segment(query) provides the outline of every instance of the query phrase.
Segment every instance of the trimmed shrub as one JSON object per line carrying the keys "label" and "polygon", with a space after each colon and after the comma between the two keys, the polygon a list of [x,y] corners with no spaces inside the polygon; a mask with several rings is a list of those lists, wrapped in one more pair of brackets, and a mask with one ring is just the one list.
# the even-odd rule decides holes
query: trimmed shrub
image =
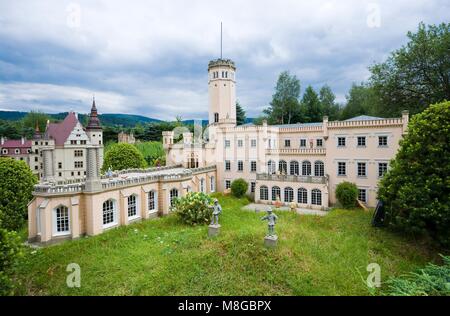
{"label": "trimmed shrub", "polygon": [[443,256],[444,261],[444,265],[440,266],[429,263],[425,268],[421,269],[416,272],[410,273],[404,276],[393,278],[387,281],[388,286],[387,295],[398,296],[450,296],[450,284],[449,280],[450,272],[450,256]]}
{"label": "trimmed shrub", "polygon": [[243,197],[246,193],[248,189],[248,184],[244,179],[240,178],[235,180],[234,180],[231,185],[231,192],[235,197],[239,198]]}
{"label": "trimmed shrub", "polygon": [[14,284],[11,278],[14,273],[14,270],[20,257],[23,255],[23,248],[19,237],[16,232],[10,232],[0,227],[0,296],[10,295],[13,294]]}
{"label": "trimmed shrub", "polygon": [[390,168],[380,182],[378,194],[378,198],[383,201],[386,209],[386,223],[393,229],[417,235],[429,236],[445,247],[450,246],[450,136],[450,102],[444,102],[439,104],[432,105],[421,113],[416,115],[412,118],[408,127],[408,132],[400,143],[400,147],[395,158],[390,164]]}
{"label": "trimmed shrub", "polygon": [[337,199],[342,206],[343,207],[349,209],[347,208],[352,208],[356,206],[357,199],[358,195],[358,190],[356,184],[344,181],[337,185],[335,193]]}
{"label": "trimmed shrub", "polygon": [[4,157],[0,157],[0,220],[1,224],[0,226],[8,230],[17,230],[23,227],[28,213],[28,203],[33,198],[32,194],[33,188],[37,181],[36,177],[32,173],[26,162]]}
{"label": "trimmed shrub", "polygon": [[133,145],[125,143],[118,143],[110,146],[105,154],[102,170],[103,173],[107,171],[111,166],[111,169],[115,171],[120,170],[137,168],[138,169],[145,168],[147,165],[145,160],[141,152]]}
{"label": "trimmed shrub", "polygon": [[184,197],[178,198],[174,200],[171,210],[175,213],[178,218],[184,223],[192,226],[205,224],[210,222],[212,214],[212,210],[210,207],[213,202],[212,198],[206,194],[201,192],[190,192]]}

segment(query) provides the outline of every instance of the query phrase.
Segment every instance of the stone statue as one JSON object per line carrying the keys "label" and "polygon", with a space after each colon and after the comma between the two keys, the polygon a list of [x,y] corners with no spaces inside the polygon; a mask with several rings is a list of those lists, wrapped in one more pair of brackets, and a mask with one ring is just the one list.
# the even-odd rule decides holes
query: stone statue
{"label": "stone statue", "polygon": [[214,199],[214,205],[210,207],[213,209],[212,217],[210,226],[211,225],[219,225],[219,214],[221,214],[222,210],[222,208],[220,204],[219,204],[217,199]]}
{"label": "stone statue", "polygon": [[261,218],[261,220],[267,220],[268,222],[268,232],[267,236],[276,236],[275,234],[274,227],[278,218],[276,214],[275,215],[270,207],[267,210],[267,215]]}

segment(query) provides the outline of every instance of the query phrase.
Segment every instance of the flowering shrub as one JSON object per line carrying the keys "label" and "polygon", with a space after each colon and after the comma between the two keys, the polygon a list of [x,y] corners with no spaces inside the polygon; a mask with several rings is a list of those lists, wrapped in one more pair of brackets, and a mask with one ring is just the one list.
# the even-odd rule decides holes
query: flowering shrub
{"label": "flowering shrub", "polygon": [[190,192],[184,197],[178,198],[174,200],[172,207],[172,212],[174,212],[183,223],[194,226],[198,224],[206,224],[211,220],[212,212],[211,208],[213,201],[211,197],[201,192]]}

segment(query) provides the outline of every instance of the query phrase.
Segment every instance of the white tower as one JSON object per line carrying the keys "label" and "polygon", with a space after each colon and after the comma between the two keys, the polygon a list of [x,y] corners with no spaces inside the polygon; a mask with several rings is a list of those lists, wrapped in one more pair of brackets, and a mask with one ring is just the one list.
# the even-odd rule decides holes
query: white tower
{"label": "white tower", "polygon": [[232,127],[236,126],[236,97],[235,76],[236,68],[234,62],[228,59],[217,59],[209,62],[208,68],[209,82],[208,80],[209,98],[209,125],[216,125],[222,127]]}

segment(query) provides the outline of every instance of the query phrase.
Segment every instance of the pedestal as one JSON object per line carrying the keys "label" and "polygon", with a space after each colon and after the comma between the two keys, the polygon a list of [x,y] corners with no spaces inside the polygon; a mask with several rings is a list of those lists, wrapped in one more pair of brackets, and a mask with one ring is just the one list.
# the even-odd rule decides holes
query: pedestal
{"label": "pedestal", "polygon": [[264,245],[269,248],[273,248],[276,247],[278,238],[277,234],[272,236],[266,236],[264,239]]}
{"label": "pedestal", "polygon": [[208,228],[209,228],[208,231],[208,236],[210,237],[214,237],[218,235],[219,234],[221,225],[209,225]]}

